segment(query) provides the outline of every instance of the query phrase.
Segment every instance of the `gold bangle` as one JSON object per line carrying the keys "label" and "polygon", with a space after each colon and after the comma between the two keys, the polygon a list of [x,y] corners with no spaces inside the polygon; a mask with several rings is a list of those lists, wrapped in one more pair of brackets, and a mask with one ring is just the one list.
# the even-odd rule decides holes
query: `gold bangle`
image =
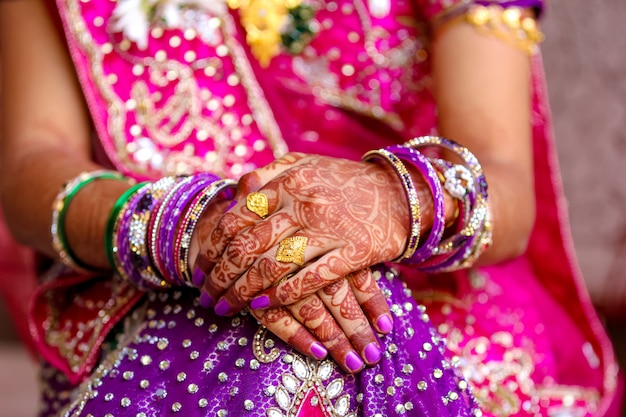
{"label": "gold bangle", "polygon": [[464,13],[449,20],[448,23],[459,22],[466,22],[473,26],[479,33],[489,36],[493,36],[506,42],[530,56],[538,52],[538,44],[544,40],[544,36],[539,28],[535,18],[531,10],[518,7],[504,7],[497,5],[471,5]]}

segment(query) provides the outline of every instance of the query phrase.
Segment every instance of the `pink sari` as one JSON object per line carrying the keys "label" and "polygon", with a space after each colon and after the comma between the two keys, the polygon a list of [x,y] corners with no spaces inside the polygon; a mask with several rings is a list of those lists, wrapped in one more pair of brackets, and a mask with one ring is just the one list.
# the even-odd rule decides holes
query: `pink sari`
{"label": "pink sari", "polygon": [[[221,15],[221,29],[186,39],[187,21],[174,28],[152,28],[145,50],[126,42],[122,32],[111,30],[115,3],[102,1],[57,0],[70,51],[91,112],[97,136],[110,163],[124,173],[142,178],[205,170],[236,178],[289,150],[358,159],[365,151],[405,140],[417,135],[436,133],[436,109],[429,89],[430,77],[424,22],[410,19],[441,13],[441,3],[428,1],[426,5],[398,2],[384,15],[370,13],[363,1],[339,1],[318,10],[316,16],[323,28],[302,54],[276,54],[264,68],[246,43],[237,11]],[[460,367],[484,413],[495,416],[567,413],[594,416],[618,415],[618,371],[611,345],[593,309],[575,263],[555,153],[541,61],[537,56],[533,63],[533,141],[535,157],[537,220],[527,253],[518,259],[481,269],[436,276],[423,276],[407,268],[402,271],[418,302],[425,304],[436,329],[447,339],[450,358],[460,361]],[[98,362],[99,348],[114,325],[125,317],[142,295],[125,283],[113,289],[106,281],[89,282],[84,276],[49,281],[38,289],[32,303],[30,331],[40,353],[75,384],[87,377]],[[50,294],[58,294],[79,283],[92,298],[107,302],[107,309],[81,307],[68,302],[48,303]],[[99,314],[105,314],[110,320],[78,335],[79,326]],[[72,347],[86,342],[88,349],[65,349],[69,342]],[[53,306],[58,321],[50,320]]]}

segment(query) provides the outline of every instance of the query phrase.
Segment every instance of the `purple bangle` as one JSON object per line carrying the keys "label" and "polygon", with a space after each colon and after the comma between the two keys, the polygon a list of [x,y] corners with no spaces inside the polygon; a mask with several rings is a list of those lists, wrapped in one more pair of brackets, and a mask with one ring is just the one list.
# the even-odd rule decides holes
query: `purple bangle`
{"label": "purple bangle", "polygon": [[384,149],[394,154],[403,161],[411,163],[420,173],[424,178],[433,196],[434,215],[432,227],[426,239],[410,258],[401,260],[404,263],[414,265],[425,261],[432,256],[440,242],[445,228],[445,213],[443,193],[441,185],[437,173],[434,168],[422,154],[415,149],[400,145],[394,145]]}
{"label": "purple bangle", "polygon": [[409,222],[409,235],[407,239],[407,244],[401,256],[392,261],[399,262],[405,259],[410,259],[417,249],[419,242],[421,230],[421,212],[416,190],[412,177],[400,159],[395,155],[385,149],[380,149],[367,152],[362,158],[363,161],[369,161],[375,158],[380,158],[386,160],[394,169],[401,180],[404,188],[409,208],[410,217]]}
{"label": "purple bangle", "polygon": [[192,279],[192,274],[188,263],[189,249],[194,231],[199,220],[209,205],[218,195],[223,194],[226,199],[230,199],[234,198],[234,193],[230,191],[237,186],[236,180],[225,179],[214,182],[198,194],[196,196],[187,209],[182,219],[176,240],[174,257],[176,273],[187,286],[195,286]]}
{"label": "purple bangle", "polygon": [[111,241],[113,245],[113,251],[116,270],[124,279],[140,286],[140,281],[136,280],[133,274],[128,274],[132,271],[129,241],[127,237],[129,232],[132,215],[132,211],[130,208],[134,200],[147,192],[150,184],[146,184],[134,192],[122,206],[117,216],[113,229],[113,235]]}
{"label": "purple bangle", "polygon": [[151,262],[147,245],[147,239],[148,225],[153,208],[154,208],[168,190],[176,184],[176,177],[165,177],[155,182],[150,184],[146,192],[139,196],[131,202],[132,216],[130,223],[129,233],[127,237],[130,250],[130,264],[127,272],[133,282],[137,283],[140,288],[145,287],[155,289],[164,289],[169,287],[170,285],[161,275]]}
{"label": "purple bangle", "polygon": [[173,195],[182,187],[189,182],[193,181],[193,177],[181,177],[173,188],[169,190],[169,191],[154,209],[148,230],[149,252],[152,263],[166,280],[172,284],[180,285],[180,283],[174,280],[175,278],[166,274],[161,257],[161,252],[159,246],[164,243],[161,234],[162,225],[165,224],[163,218],[168,210]]}
{"label": "purple bangle", "polygon": [[220,178],[212,174],[204,173],[193,175],[179,184],[181,185],[173,189],[168,194],[160,210],[163,212],[160,223],[156,225],[158,234],[158,240],[156,243],[156,249],[160,263],[161,271],[164,276],[180,285],[184,284],[180,277],[176,272],[174,253],[176,233],[180,216],[188,205],[202,189],[219,179]]}

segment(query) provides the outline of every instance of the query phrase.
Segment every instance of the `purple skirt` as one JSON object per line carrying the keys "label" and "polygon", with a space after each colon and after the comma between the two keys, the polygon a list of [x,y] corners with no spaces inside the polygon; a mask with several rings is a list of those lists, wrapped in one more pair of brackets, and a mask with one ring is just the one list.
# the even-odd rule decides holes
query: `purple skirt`
{"label": "purple skirt", "polygon": [[383,357],[378,366],[367,368],[357,375],[346,374],[331,360],[315,361],[297,353],[258,324],[255,318],[245,313],[229,318],[219,317],[196,303],[197,292],[190,290],[148,293],[147,299],[128,316],[114,338],[109,342],[99,365],[88,379],[77,387],[63,387],[62,376],[50,368],[44,369],[44,402],[41,416],[121,416],[144,417],[171,416],[350,416],[480,416],[467,383],[459,374],[455,360],[446,350],[445,341],[432,326],[423,306],[418,305],[394,271],[380,266],[374,273],[394,315],[394,331],[381,338]]}

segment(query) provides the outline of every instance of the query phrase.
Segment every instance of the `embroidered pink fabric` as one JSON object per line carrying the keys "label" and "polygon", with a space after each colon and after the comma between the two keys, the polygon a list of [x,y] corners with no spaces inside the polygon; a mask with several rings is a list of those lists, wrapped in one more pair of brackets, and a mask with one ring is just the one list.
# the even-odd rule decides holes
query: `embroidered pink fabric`
{"label": "embroidered pink fabric", "polygon": [[[107,157],[121,172],[141,178],[155,178],[167,174],[204,170],[236,178],[289,150],[358,159],[365,151],[403,141],[417,135],[436,133],[436,108],[431,94],[426,29],[427,20],[442,13],[444,1],[391,2],[389,13],[373,15],[364,1],[332,1],[315,12],[321,30],[301,54],[282,53],[274,57],[267,68],[262,68],[248,49],[237,11],[215,16],[194,9],[174,27],[153,26],[147,34],[147,47],[142,49],[115,30],[114,1],[57,0],[70,51],[91,112],[98,138]],[[431,318],[448,341],[450,350],[463,361],[462,367],[484,411],[491,415],[524,415],[573,408],[593,416],[616,415],[618,404],[617,369],[611,345],[592,307],[575,263],[553,141],[541,62],[538,57],[533,60],[533,122],[537,208],[537,221],[526,256],[481,270],[438,276],[421,276],[410,270],[404,271],[418,301],[428,305]],[[51,363],[64,362],[46,343],[44,330],[35,326],[32,334]]]}

